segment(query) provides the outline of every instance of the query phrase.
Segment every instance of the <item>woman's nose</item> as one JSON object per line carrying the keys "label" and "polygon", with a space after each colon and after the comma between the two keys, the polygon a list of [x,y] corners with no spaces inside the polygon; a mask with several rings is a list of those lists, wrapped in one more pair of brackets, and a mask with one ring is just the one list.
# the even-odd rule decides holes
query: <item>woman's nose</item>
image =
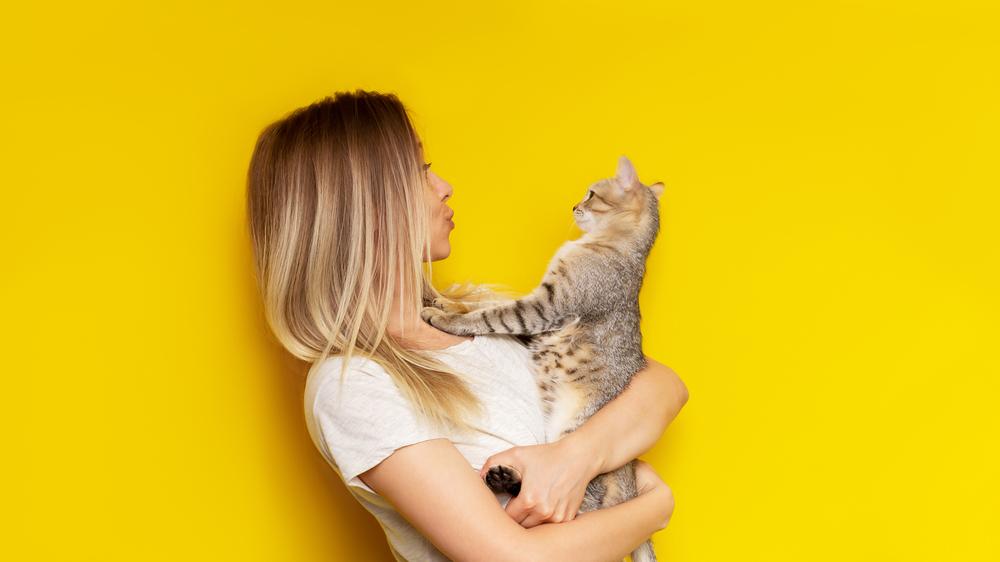
{"label": "woman's nose", "polygon": [[443,199],[441,200],[446,200],[452,197],[453,192],[453,188],[449,182],[442,180],[442,195]]}

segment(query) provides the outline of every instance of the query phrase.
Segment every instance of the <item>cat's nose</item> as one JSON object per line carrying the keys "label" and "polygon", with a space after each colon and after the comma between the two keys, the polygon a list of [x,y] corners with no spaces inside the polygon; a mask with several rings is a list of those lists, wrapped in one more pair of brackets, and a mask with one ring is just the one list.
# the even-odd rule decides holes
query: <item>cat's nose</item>
{"label": "cat's nose", "polygon": [[578,205],[574,205],[572,209],[573,209],[574,213],[577,209]]}

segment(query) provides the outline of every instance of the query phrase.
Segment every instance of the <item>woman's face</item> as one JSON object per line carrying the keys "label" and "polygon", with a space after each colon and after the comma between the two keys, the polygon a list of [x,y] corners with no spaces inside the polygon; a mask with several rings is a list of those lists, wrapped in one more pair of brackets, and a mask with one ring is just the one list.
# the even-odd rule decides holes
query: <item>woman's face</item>
{"label": "woman's face", "polygon": [[447,206],[446,201],[451,197],[453,190],[451,185],[430,169],[430,165],[425,161],[423,165],[425,169],[425,201],[428,207],[430,246],[430,258],[426,261],[436,261],[448,257],[451,249],[449,239],[451,231],[455,225],[452,219],[454,211]]}

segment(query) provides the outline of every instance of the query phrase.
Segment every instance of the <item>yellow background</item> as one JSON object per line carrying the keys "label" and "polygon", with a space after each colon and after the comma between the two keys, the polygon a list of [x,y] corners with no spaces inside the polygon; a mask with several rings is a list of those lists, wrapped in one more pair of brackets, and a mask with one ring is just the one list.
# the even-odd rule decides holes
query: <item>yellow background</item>
{"label": "yellow background", "polygon": [[436,171],[455,186],[452,258],[434,265],[436,279],[498,282],[526,292],[537,282],[552,251],[574,232],[569,209],[590,182],[612,174],[618,154],[628,154],[645,182],[665,181],[662,225],[642,295],[646,352],[675,369],[689,385],[691,402],[648,456],[677,494],[674,521],[654,539],[662,561],[983,561],[1000,559],[1000,363],[998,359],[999,17],[993,2],[456,2],[368,4],[359,2],[89,3],[8,6],[0,27],[3,52],[3,253],[4,430],[3,560],[389,560],[379,526],[352,500],[309,442],[301,416],[302,370],[268,336],[256,296],[244,219],[244,177],[253,141],[264,124],[338,89],[395,91],[411,109]]}

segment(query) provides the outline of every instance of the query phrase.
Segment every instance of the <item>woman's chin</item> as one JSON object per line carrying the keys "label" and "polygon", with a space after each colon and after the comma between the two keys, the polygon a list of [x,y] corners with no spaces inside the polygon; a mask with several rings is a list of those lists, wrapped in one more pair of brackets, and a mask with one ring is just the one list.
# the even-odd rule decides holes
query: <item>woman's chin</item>
{"label": "woman's chin", "polygon": [[431,254],[431,259],[428,261],[439,261],[445,259],[450,256],[451,249],[450,244],[446,243],[441,247],[432,249]]}

